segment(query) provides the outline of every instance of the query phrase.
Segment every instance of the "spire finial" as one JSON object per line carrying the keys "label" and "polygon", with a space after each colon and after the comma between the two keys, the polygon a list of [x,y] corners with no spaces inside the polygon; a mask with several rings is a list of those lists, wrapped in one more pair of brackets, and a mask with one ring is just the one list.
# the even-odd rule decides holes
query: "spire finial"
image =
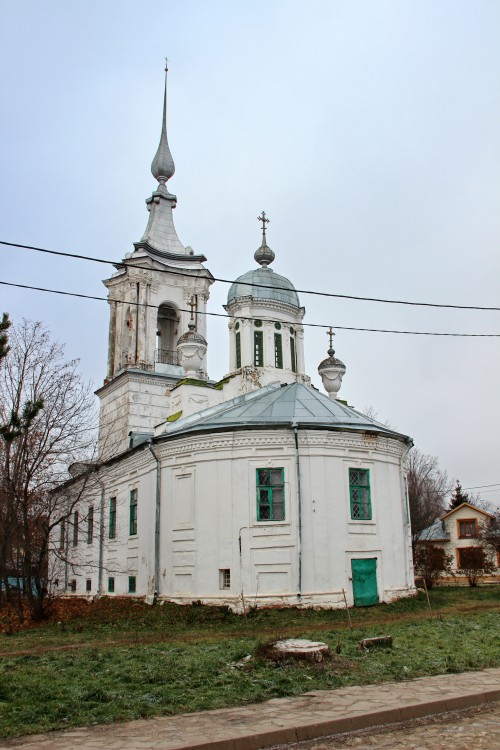
{"label": "spire finial", "polygon": [[266,267],[274,260],[275,256],[274,252],[269,247],[267,244],[266,233],[266,224],[270,223],[270,221],[267,217],[265,211],[261,211],[261,215],[257,216],[258,221],[262,222],[262,241],[261,245],[257,250],[254,255],[255,260],[262,266]]}
{"label": "spire finial", "polygon": [[333,348],[333,337],[335,336],[335,332],[333,330],[331,326],[327,332],[327,336],[329,337],[329,347],[328,352],[327,352],[330,357],[334,357],[335,352]]}
{"label": "spire finial", "polygon": [[263,233],[262,241],[262,245],[266,245],[267,244],[266,237],[266,224],[271,222],[270,221],[266,216],[266,215],[265,211],[262,211],[260,216],[257,217],[258,221],[262,221],[262,235]]}
{"label": "spire finial", "polygon": [[175,167],[168,143],[167,136],[167,86],[168,64],[168,59],[165,57],[165,82],[162,127],[160,142],[151,166],[151,171],[153,175],[158,182],[163,185],[172,177],[175,171]]}

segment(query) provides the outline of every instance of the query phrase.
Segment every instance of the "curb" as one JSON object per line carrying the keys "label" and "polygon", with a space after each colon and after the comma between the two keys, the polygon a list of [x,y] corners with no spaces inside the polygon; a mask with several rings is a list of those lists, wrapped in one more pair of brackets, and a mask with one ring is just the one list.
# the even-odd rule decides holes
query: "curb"
{"label": "curb", "polygon": [[500,701],[500,688],[462,695],[449,696],[441,699],[415,703],[387,709],[379,709],[363,714],[301,724],[291,727],[283,727],[237,735],[231,738],[190,743],[182,743],[176,746],[170,746],[169,750],[261,750],[267,747],[294,743],[371,728],[386,724],[395,724],[419,718],[488,704]]}

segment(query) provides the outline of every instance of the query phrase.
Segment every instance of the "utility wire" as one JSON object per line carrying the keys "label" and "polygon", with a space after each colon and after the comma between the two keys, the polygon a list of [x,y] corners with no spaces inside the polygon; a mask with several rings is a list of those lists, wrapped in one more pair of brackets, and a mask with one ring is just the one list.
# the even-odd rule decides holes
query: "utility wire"
{"label": "utility wire", "polygon": [[[489,311],[500,311],[500,307],[492,307],[469,305],[441,304],[440,303],[418,302],[340,294],[310,290],[296,289],[296,293],[326,297],[392,304],[450,309]],[[31,250],[47,254],[111,265],[118,267],[126,267],[144,269],[144,267],[130,262],[119,262],[77,254],[8,242],[0,240],[1,245],[23,249]],[[283,289],[276,286],[238,280],[237,284],[267,289]],[[192,274],[181,271],[176,271],[170,269],[154,269],[157,271],[192,278]],[[209,272],[214,281],[229,284],[233,284],[236,280],[215,277],[206,269],[202,269]]]}
{"label": "utility wire", "polygon": [[[463,490],[482,490],[484,486],[485,487],[500,487],[500,482],[496,482],[493,484],[477,484],[473,486],[475,487],[462,487]],[[491,491],[494,492],[494,490]]]}
{"label": "utility wire", "polygon": [[[146,303],[142,303],[90,295],[72,292],[51,289],[3,281],[0,280],[0,285],[9,286],[17,288],[39,291],[48,293],[80,298],[134,306],[155,308],[159,310],[159,306]],[[338,330],[386,333],[410,335],[433,336],[462,337],[471,337],[500,338],[500,334],[483,334],[435,332],[413,331],[404,331],[388,329],[362,328],[363,327],[341,326],[330,326]],[[234,316],[220,313],[198,311],[196,314],[201,315],[230,319]],[[330,324],[304,323],[299,324],[303,326],[328,329]],[[236,316],[241,320],[253,320],[253,318],[248,316]],[[265,322],[278,322],[273,319],[261,319]],[[191,313],[188,309],[178,308],[182,312]]]}

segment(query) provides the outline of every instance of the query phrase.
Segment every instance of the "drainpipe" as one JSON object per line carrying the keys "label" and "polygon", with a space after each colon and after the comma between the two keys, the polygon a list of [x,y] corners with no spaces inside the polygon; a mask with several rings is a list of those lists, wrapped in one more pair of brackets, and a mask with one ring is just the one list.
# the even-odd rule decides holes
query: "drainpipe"
{"label": "drainpipe", "polygon": [[403,524],[405,532],[405,546],[406,578],[407,586],[410,586],[410,574],[411,562],[413,558],[412,543],[411,521],[409,504],[408,487],[407,482],[405,482],[404,467],[406,459],[414,443],[410,443],[405,452],[401,458],[401,484],[403,503]]}
{"label": "drainpipe", "polygon": [[301,487],[300,466],[299,455],[298,432],[298,427],[297,422],[291,422],[291,428],[293,429],[294,435],[296,455],[296,472],[297,494],[298,523],[297,538],[298,560],[298,590],[297,597],[300,601],[302,593],[302,567],[301,530]]}
{"label": "drainpipe", "polygon": [[100,529],[99,540],[98,563],[98,579],[97,594],[102,595],[103,562],[104,538],[105,521],[104,517],[105,509],[105,490],[103,481],[96,475],[96,480],[101,487],[100,508]]}
{"label": "drainpipe", "polygon": [[154,594],[153,603],[156,603],[159,592],[159,568],[160,562],[159,558],[160,554],[160,508],[161,484],[160,463],[158,457],[153,448],[151,439],[147,444],[150,451],[156,462],[156,489],[155,512],[154,550]]}

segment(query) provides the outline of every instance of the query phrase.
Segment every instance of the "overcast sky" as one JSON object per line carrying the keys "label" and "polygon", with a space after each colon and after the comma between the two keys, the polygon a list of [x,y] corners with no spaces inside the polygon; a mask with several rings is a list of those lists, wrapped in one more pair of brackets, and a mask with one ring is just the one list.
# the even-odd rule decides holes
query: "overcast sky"
{"label": "overcast sky", "polygon": [[[177,170],[168,187],[179,197],[174,219],[181,242],[206,255],[213,276],[233,278],[256,266],[252,257],[261,240],[256,216],[264,209],[269,214],[268,242],[276,254],[274,270],[290,278],[299,289],[437,303],[500,306],[500,3],[496,0],[257,0],[186,0],[174,2],[3,0],[0,13],[1,109],[1,239],[119,261],[142,235],[148,219],[144,201],[156,186],[149,169],[160,136],[164,57],[169,57],[169,141]],[[428,453],[439,456],[441,467],[467,487],[500,483],[500,338],[455,338],[338,331],[334,348],[348,368],[339,396],[361,410],[369,406]],[[24,317],[43,321],[98,388],[105,376],[108,317],[107,304],[0,286],[0,309],[9,311],[14,322]],[[307,322],[329,325],[461,333],[500,333],[500,312],[442,310],[302,296]],[[62,259],[0,246],[0,280],[102,296],[108,267],[95,263]],[[228,371],[227,323],[214,317],[209,322],[209,375],[216,380]],[[321,384],[315,368],[326,355],[327,337],[321,328],[306,329],[306,364],[315,385]],[[209,310],[221,313],[228,286],[214,284]],[[489,491],[482,498],[497,502],[500,492]]]}

